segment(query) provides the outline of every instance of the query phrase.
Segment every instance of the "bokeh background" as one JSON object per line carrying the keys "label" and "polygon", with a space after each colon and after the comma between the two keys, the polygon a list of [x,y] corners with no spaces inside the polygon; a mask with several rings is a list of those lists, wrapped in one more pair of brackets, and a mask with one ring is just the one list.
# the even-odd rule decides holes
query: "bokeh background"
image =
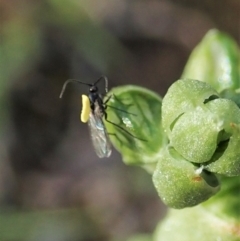
{"label": "bokeh background", "polygon": [[240,2],[236,0],[209,1],[205,0],[79,0],[1,0],[0,5],[0,140],[0,241],[113,241],[128,240],[133,235],[139,233],[152,233],[157,223],[166,213],[166,209],[154,190],[150,175],[140,168],[126,166],[122,163],[120,155],[115,150],[110,158],[100,159],[96,156],[91,143],[87,125],[80,123],[79,114],[81,107],[81,95],[89,90],[84,86],[69,85],[63,99],[59,100],[59,94],[65,80],[72,78],[91,83],[103,74],[109,78],[109,88],[130,83],[151,89],[163,96],[170,85],[179,78],[190,53],[209,29],[214,28],[227,32],[240,44]]}

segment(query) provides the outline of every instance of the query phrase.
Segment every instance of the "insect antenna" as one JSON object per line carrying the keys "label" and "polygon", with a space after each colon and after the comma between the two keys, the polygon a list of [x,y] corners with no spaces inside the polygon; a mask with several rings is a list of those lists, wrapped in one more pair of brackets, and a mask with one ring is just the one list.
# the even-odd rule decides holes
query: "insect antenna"
{"label": "insect antenna", "polygon": [[[65,81],[62,88],[59,98],[63,98],[62,97],[65,91],[67,86],[70,82],[82,84],[86,85],[90,87],[92,86],[92,84],[87,84],[89,83],[82,82],[78,80],[74,79],[70,79],[66,81]],[[96,84],[93,84],[93,86],[94,85]]]}
{"label": "insect antenna", "polygon": [[102,80],[106,81],[105,82],[105,93],[108,93],[108,80],[106,76],[101,76],[93,85],[93,86],[98,85],[96,84]]}

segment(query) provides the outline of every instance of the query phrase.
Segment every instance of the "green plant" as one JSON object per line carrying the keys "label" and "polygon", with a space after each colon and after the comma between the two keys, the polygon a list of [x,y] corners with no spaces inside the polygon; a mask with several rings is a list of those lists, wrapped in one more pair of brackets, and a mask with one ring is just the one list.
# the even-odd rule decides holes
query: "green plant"
{"label": "green plant", "polygon": [[198,46],[194,49],[184,70],[182,77],[171,86],[163,99],[151,91],[135,86],[127,86],[115,88],[111,92],[118,97],[118,100],[111,99],[111,105],[124,110],[132,114],[122,112],[108,108],[108,117],[115,122],[124,125],[125,128],[136,136],[147,140],[143,141],[132,137],[116,127],[106,123],[107,131],[117,134],[111,138],[114,147],[122,154],[123,161],[127,164],[139,165],[153,175],[153,182],[158,193],[164,203],[171,208],[165,220],[159,224],[153,237],[153,241],[168,240],[179,240],[184,241],[207,240],[240,240],[240,177],[240,111],[239,107],[240,69],[240,58],[238,46],[229,36],[216,30],[210,30]]}

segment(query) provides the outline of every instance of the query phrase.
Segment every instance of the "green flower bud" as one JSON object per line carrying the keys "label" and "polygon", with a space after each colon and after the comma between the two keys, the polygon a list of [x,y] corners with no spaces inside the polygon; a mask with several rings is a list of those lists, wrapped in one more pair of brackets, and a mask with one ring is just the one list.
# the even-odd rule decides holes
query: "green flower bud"
{"label": "green flower bud", "polygon": [[197,166],[190,162],[186,160],[175,151],[173,147],[167,147],[162,153],[153,176],[153,182],[157,190],[158,194],[166,205],[170,207],[178,209],[194,206],[208,199],[216,193],[219,189],[219,184],[217,179],[215,175],[211,173],[207,172],[201,167]]}
{"label": "green flower bud", "polygon": [[218,93],[213,89],[206,83],[194,80],[187,79],[189,80],[180,80],[174,83],[169,89],[163,100],[162,107],[162,124],[164,128],[168,135],[171,135],[172,128],[179,117],[183,114],[197,108],[204,107],[205,102],[209,101],[210,99],[219,98]]}
{"label": "green flower bud", "polygon": [[166,145],[167,141],[166,135],[164,134],[161,122],[161,98],[153,92],[140,87],[132,86],[123,86],[112,89],[109,95],[113,94],[113,96],[108,103],[107,112],[108,120],[117,124],[117,126],[105,121],[105,123],[108,133],[112,133],[114,135],[110,135],[111,140],[116,149],[122,154],[123,160],[126,164],[140,164],[150,171],[155,170],[155,164],[158,159],[158,154],[162,147]]}
{"label": "green flower bud", "polygon": [[203,163],[210,160],[215,151],[217,147],[218,141],[218,136],[222,129],[222,123],[217,121],[209,110],[206,108],[197,107],[195,111],[188,112],[182,115],[176,122],[173,128],[170,138],[170,144],[185,158],[189,161],[197,163]]}
{"label": "green flower bud", "polygon": [[163,114],[162,119],[163,125],[167,132],[170,141],[170,145],[181,155],[187,160],[194,163],[202,163],[205,169],[212,172],[229,176],[240,175],[240,148],[237,147],[240,145],[240,133],[239,129],[240,123],[240,110],[234,102],[228,99],[219,98],[217,93],[212,90],[210,86],[206,83],[195,80],[179,80],[172,85],[163,100],[162,111]]}
{"label": "green flower bud", "polygon": [[222,174],[226,176],[236,176],[240,175],[240,124],[236,125],[234,122],[229,125],[232,129],[233,133],[231,137],[225,141],[219,144],[218,148],[215,152],[209,163],[205,165],[205,169],[206,169],[211,172]]}
{"label": "green flower bud", "polygon": [[240,89],[233,90],[231,89],[227,89],[223,91],[220,94],[221,97],[224,98],[229,99],[236,103],[238,106],[239,108],[240,106]]}
{"label": "green flower bud", "polygon": [[240,73],[239,68],[240,58],[238,46],[234,40],[226,34],[223,33],[217,30],[212,30],[207,33],[203,39],[199,44],[192,52],[186,65],[183,73],[182,78],[188,78],[195,79],[209,83],[212,87],[218,91],[219,93],[226,89],[232,89],[234,90],[240,88]]}
{"label": "green flower bud", "polygon": [[240,211],[239,207],[240,193],[239,191],[240,177],[226,178],[221,177],[221,191],[216,194],[216,195],[200,205],[194,208],[179,210],[170,210],[165,220],[160,222],[156,229],[153,240],[155,241],[168,240],[195,241],[203,240],[208,241],[218,240],[225,241],[239,241],[240,239],[239,227],[240,223]]}
{"label": "green flower bud", "polygon": [[[173,128],[171,136],[172,137],[171,142],[175,149],[188,160],[192,162],[203,163],[209,161],[216,161],[220,156],[226,160],[225,155],[227,155],[223,147],[223,143],[226,146],[232,134],[236,132],[235,138],[231,138],[230,144],[237,142],[239,134],[238,128],[235,125],[240,123],[240,111],[237,105],[232,101],[225,99],[215,99],[205,104],[204,108],[195,108],[197,110],[186,113],[179,118]],[[239,174],[240,172],[240,154],[238,158],[237,157],[239,153],[237,150],[233,151],[235,159],[228,162],[234,162]],[[216,157],[212,160],[213,154],[217,153]],[[224,172],[226,173],[230,171],[230,167]]]}

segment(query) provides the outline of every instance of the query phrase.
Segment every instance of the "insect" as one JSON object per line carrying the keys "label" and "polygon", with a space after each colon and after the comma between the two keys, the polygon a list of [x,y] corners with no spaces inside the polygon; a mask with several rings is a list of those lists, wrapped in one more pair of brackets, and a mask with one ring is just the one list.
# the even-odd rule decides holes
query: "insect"
{"label": "insect", "polygon": [[108,106],[119,111],[134,115],[125,111],[112,106],[106,105],[112,96],[112,95],[108,96],[104,102],[103,99],[103,95],[99,94],[97,85],[101,80],[105,80],[105,96],[108,92],[108,81],[107,77],[103,76],[96,81],[92,84],[85,83],[78,80],[72,79],[66,81],[63,86],[59,97],[62,98],[64,92],[68,83],[73,82],[89,86],[89,92],[88,96],[82,94],[82,110],[80,118],[83,123],[87,122],[90,130],[91,137],[96,154],[101,158],[110,156],[112,151],[109,136],[106,130],[105,126],[103,122],[103,117],[108,122],[117,127],[131,136],[140,140],[143,139],[136,137],[126,130],[117,124],[107,119],[107,114],[106,110]]}
{"label": "insect", "polygon": [[[105,76],[101,76],[94,84],[90,84],[76,80],[71,79],[66,81],[63,86],[59,97],[62,98],[63,94],[65,91],[67,85],[71,82],[73,82],[89,86],[89,92],[88,96],[82,94],[82,110],[80,118],[83,123],[87,122],[90,130],[91,137],[96,154],[101,158],[105,157],[109,157],[111,154],[111,146],[108,134],[106,130],[105,126],[103,122],[103,116],[106,120],[107,113],[106,115],[106,109],[105,105],[103,101],[103,97],[98,93],[98,89],[97,85],[101,80],[105,80],[105,92],[108,93],[108,80]],[[109,100],[108,98],[106,102]]]}

